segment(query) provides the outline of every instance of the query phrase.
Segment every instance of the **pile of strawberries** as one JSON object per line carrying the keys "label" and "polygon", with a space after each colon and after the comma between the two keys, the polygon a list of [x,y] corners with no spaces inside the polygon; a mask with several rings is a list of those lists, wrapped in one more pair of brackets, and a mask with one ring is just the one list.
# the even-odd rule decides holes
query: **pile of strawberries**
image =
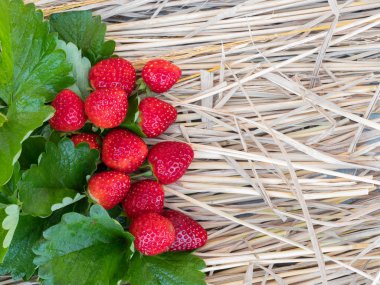
{"label": "pile of strawberries", "polygon": [[[83,128],[88,119],[97,128],[99,133],[76,133],[70,137],[74,144],[88,143],[90,148],[100,150],[101,159],[108,170],[95,173],[88,181],[88,193],[90,198],[108,210],[122,204],[125,214],[131,221],[129,230],[135,237],[135,248],[145,255],[154,255],[167,251],[184,251],[196,249],[204,245],[207,240],[207,233],[201,225],[183,213],[173,210],[164,210],[164,193],[163,184],[170,184],[181,178],[188,168],[194,157],[194,152],[187,143],[168,141],[158,143],[149,150],[142,137],[154,138],[163,133],[177,118],[177,110],[171,105],[154,97],[148,97],[138,100],[138,108],[128,108],[130,98],[137,95],[135,90],[136,80],[136,71],[130,62],[121,58],[111,58],[99,62],[90,70],[89,79],[94,90],[84,102],[77,94],[67,88],[57,95],[52,104],[56,111],[49,123],[54,130],[66,132],[76,132]],[[181,70],[175,65],[163,59],[150,60],[143,68],[137,91],[145,93],[162,93],[167,91],[177,82],[181,75]],[[150,169],[153,179],[131,182],[132,172]],[[144,176],[139,173],[135,177]]]}

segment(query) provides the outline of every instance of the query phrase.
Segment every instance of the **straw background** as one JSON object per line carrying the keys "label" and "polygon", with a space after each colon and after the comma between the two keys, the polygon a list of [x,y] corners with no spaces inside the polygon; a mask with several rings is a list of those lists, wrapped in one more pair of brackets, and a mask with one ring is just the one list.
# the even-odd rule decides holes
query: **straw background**
{"label": "straw background", "polygon": [[[350,285],[380,285],[380,171],[380,103],[380,0],[357,1],[285,0],[87,0],[81,1],[41,0],[34,2],[48,15],[60,11],[89,9],[102,16],[108,26],[107,37],[117,42],[116,54],[132,61],[138,69],[150,58],[161,57],[171,60],[182,68],[183,76],[180,83],[161,97],[178,107],[178,121],[162,137],[147,141],[153,144],[161,140],[179,140],[191,143],[196,152],[195,159],[186,175],[177,183],[166,187],[167,207],[184,211],[203,224],[209,234],[209,243],[195,253],[205,259],[208,285],[272,285],[276,284],[309,285],[319,284]],[[0,284],[15,284],[6,276]]]}

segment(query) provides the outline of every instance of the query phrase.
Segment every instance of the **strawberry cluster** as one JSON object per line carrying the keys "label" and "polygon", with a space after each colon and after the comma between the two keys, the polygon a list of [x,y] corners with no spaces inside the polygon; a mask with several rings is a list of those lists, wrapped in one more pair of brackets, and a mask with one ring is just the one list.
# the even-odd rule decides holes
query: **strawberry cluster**
{"label": "strawberry cluster", "polygon": [[[90,148],[98,150],[101,154],[101,159],[107,170],[97,172],[88,180],[88,196],[109,211],[121,203],[125,214],[131,221],[129,230],[135,237],[135,248],[145,255],[154,255],[167,251],[189,251],[203,246],[207,240],[207,233],[201,225],[183,213],[172,210],[164,210],[164,193],[163,184],[170,184],[181,178],[188,168],[194,157],[194,152],[187,143],[168,141],[158,143],[149,150],[142,137],[153,138],[163,133],[177,119],[177,111],[171,104],[154,97],[146,97],[138,101],[138,108],[128,108],[132,98],[136,100],[136,71],[130,62],[121,58],[110,58],[101,61],[92,67],[89,76],[89,80],[94,90],[84,102],[77,94],[67,88],[57,95],[52,104],[56,111],[50,122],[52,128],[58,131],[77,133],[70,137],[74,144],[88,143]],[[152,91],[156,93],[166,92],[177,82],[181,75],[181,70],[175,65],[163,59],[150,60],[143,68],[137,90],[148,94]],[[97,132],[78,133],[89,120]],[[152,179],[131,181],[131,179],[146,176],[147,172],[152,174]],[[125,123],[128,118],[134,118],[133,125]],[[151,170],[141,173],[145,169]]]}

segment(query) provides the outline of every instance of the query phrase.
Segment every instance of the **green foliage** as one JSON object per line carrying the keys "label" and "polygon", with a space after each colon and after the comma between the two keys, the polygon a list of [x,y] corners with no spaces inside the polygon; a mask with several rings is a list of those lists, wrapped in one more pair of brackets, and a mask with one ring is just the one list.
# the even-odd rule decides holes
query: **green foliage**
{"label": "green foliage", "polygon": [[[56,211],[48,218],[40,218],[22,214],[18,215],[18,208],[15,204],[7,207],[7,212],[0,231],[0,237],[2,241],[0,248],[0,253],[3,258],[3,262],[0,266],[0,274],[11,274],[14,279],[24,278],[25,280],[29,279],[35,273],[36,265],[32,263],[35,256],[33,249],[41,240],[43,231],[56,224],[59,223],[63,214],[74,211],[77,212],[83,212],[83,206],[88,206],[84,202],[82,206],[80,202],[79,203],[62,208]],[[0,216],[3,217],[2,214],[5,210],[0,206]],[[4,248],[4,241],[6,241],[5,245],[10,245],[6,248]],[[14,229],[13,235],[8,232]],[[9,231],[5,229],[9,227]],[[7,218],[9,221],[5,222]]]}
{"label": "green foliage", "polygon": [[53,212],[51,208],[54,204],[61,203],[65,197],[74,198],[78,192],[83,191],[83,188],[86,183],[86,176],[92,174],[95,170],[99,154],[97,150],[90,150],[88,144],[81,144],[76,148],[70,139],[64,139],[57,145],[50,142],[46,144],[46,153],[42,154],[39,164],[33,166],[23,174],[22,180],[18,183],[19,189],[19,196],[20,200],[23,204],[22,206],[23,212],[36,216],[47,217]]}
{"label": "green foliage", "polygon": [[66,42],[70,42],[76,45],[91,62],[93,64],[103,59],[108,58],[111,56],[115,48],[115,42],[110,40],[105,42],[106,25],[101,20],[100,16],[94,16],[93,18],[91,11],[73,11],[69,12],[59,13],[51,15],[50,20],[50,25],[52,30],[58,33],[59,38]]}
{"label": "green foliage", "polygon": [[117,284],[118,281],[126,278],[126,269],[132,254],[131,245],[132,247],[133,238],[129,233],[124,231],[120,224],[113,220],[101,206],[96,205],[91,208],[89,217],[74,213],[64,215],[61,222],[44,232],[45,241],[34,250],[37,255],[34,261],[39,267],[39,275],[42,280],[42,284],[50,285],[57,284],[68,284],[85,285],[89,284],[98,285],[106,285]]}
{"label": "green foliage", "polygon": [[22,145],[22,151],[19,160],[20,165],[21,169],[26,170],[24,169],[29,169],[32,164],[37,164],[40,156],[45,150],[46,140],[44,137],[40,136],[31,136],[25,140]]}
{"label": "green foliage", "polygon": [[0,231],[0,263],[3,261],[4,257],[7,252],[9,246],[9,242],[13,237],[13,235],[17,225],[19,217],[19,207],[16,205],[11,205],[7,206],[3,204],[0,204],[0,218],[2,222],[1,224]]}
{"label": "green foliage", "polygon": [[58,48],[64,50],[67,56],[67,61],[72,64],[73,69],[72,70],[72,75],[75,80],[75,84],[69,87],[69,88],[77,94],[84,100],[86,99],[89,94],[91,90],[88,79],[91,66],[90,60],[85,57],[82,57],[82,53],[77,46],[70,42],[66,43],[60,40],[58,42]]}
{"label": "green foliage", "polygon": [[7,120],[7,118],[4,114],[0,113],[0,127],[4,126],[3,125]]}
{"label": "green foliage", "polygon": [[11,273],[13,279],[18,279],[22,278],[29,279],[35,271],[36,266],[32,263],[35,256],[32,250],[32,248],[41,237],[46,221],[43,219],[33,217],[26,215],[20,216],[8,250],[0,267],[0,274],[6,274]]}
{"label": "green foliage", "polygon": [[1,44],[0,63],[0,98],[7,106],[7,112],[2,115],[2,121],[0,129],[0,185],[5,184],[12,175],[13,167],[21,153],[21,144],[31,133],[35,129],[41,126],[53,113],[53,108],[43,105],[46,101],[51,100],[57,92],[73,83],[73,79],[67,75],[71,69],[66,60],[65,53],[61,50],[56,50],[56,39],[49,32],[48,24],[44,22],[41,11],[36,11],[33,4],[24,5],[21,0],[1,0],[0,5],[0,40]]}
{"label": "green foliage", "polygon": [[13,204],[13,203],[17,204],[18,202],[17,196],[18,194],[17,189],[18,191],[17,185],[20,179],[21,179],[20,164],[16,162],[12,176],[10,180],[4,185],[0,187],[0,203],[5,204]]}
{"label": "green foliage", "polygon": [[2,225],[2,229],[6,230],[7,232],[3,240],[2,248],[8,248],[11,243],[15,231],[18,224],[20,210],[18,205],[13,204],[8,206],[4,209],[4,211],[7,215],[3,220]]}

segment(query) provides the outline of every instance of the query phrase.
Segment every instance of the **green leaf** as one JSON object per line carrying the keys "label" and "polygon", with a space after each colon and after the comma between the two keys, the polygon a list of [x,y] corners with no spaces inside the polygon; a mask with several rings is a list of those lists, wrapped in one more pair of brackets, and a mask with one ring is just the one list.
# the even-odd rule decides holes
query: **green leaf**
{"label": "green leaf", "polygon": [[66,44],[64,41],[59,40],[57,46],[61,49],[65,51],[67,56],[67,61],[72,64],[73,69],[72,74],[76,82],[76,83],[68,88],[73,91],[77,94],[84,100],[86,99],[89,94],[91,90],[89,83],[89,73],[91,66],[90,60],[85,57],[82,57],[82,53],[77,47],[77,46],[70,42]]}
{"label": "green leaf", "polygon": [[125,128],[133,132],[139,136],[142,137],[146,137],[146,136],[142,131],[140,126],[139,125],[139,109],[138,109],[140,102],[141,101],[139,96],[137,95],[133,95],[128,98],[128,110],[126,118],[120,126],[120,127]]}
{"label": "green leaf", "polygon": [[[21,144],[30,134],[32,130],[42,125],[44,121],[50,118],[53,113],[53,108],[48,106],[44,107],[33,106],[33,102],[30,100],[32,112],[29,112],[27,108],[19,112],[10,110],[8,113],[8,122],[3,125],[0,129],[0,186],[6,183],[12,175],[14,165],[21,154]],[[11,106],[16,108],[17,103],[16,103]],[[13,112],[10,115],[9,112]]]}
{"label": "green leaf", "polygon": [[[35,255],[32,249],[41,241],[43,231],[61,221],[62,215],[68,212],[77,211],[77,207],[71,205],[54,212],[49,218],[45,219],[34,217],[27,215],[20,215],[8,250],[0,246],[0,254],[6,252],[3,262],[0,266],[0,274],[7,274],[11,273],[13,279],[17,279],[21,278],[28,279],[34,274],[36,267],[33,262]],[[7,231],[2,229],[0,235],[3,240]],[[16,223],[11,223],[12,227],[14,227]],[[2,216],[2,211],[0,211],[0,216]]]}
{"label": "green leaf", "polygon": [[42,11],[35,11],[35,6],[31,4],[26,5],[20,0],[1,0],[0,5],[0,41],[1,45],[0,62],[0,98],[7,106],[6,120],[0,128],[0,185],[5,184],[12,175],[13,167],[21,152],[21,143],[30,135],[32,131],[40,126],[53,115],[53,107],[44,106],[45,102],[52,99],[57,92],[73,83],[73,79],[68,76],[70,65],[66,62],[65,53],[61,50],[56,50],[56,40],[53,35],[49,33],[49,26],[43,19]]}
{"label": "green leaf", "polygon": [[46,146],[46,153],[42,154],[40,161],[38,165],[34,165],[27,171],[23,175],[22,179],[19,183],[19,196],[20,200],[23,204],[22,206],[23,212],[36,216],[47,217],[53,212],[51,208],[54,204],[61,203],[65,197],[74,198],[77,193],[82,191],[86,182],[86,176],[92,174],[95,170],[99,154],[97,150],[90,150],[88,144],[81,144],[75,147],[72,141],[66,138],[60,141],[57,147],[54,143],[48,142]]}
{"label": "green leaf", "polygon": [[60,203],[54,204],[51,206],[51,210],[54,211],[55,211],[62,208],[75,203],[85,197],[87,196],[77,193],[74,198],[68,197],[64,197],[62,201]]}
{"label": "green leaf", "polygon": [[[1,205],[0,208],[0,218],[3,222],[6,217],[7,217],[7,213],[5,211],[5,205]],[[0,227],[0,241],[4,241],[5,238],[8,233],[8,230],[7,230],[2,227]],[[2,246],[0,246],[0,263],[2,262],[7,251],[7,248],[5,248]]]}
{"label": "green leaf", "polygon": [[40,155],[44,152],[47,140],[42,136],[31,136],[23,142],[22,147],[22,151],[19,160],[20,165],[22,170],[28,169],[33,164],[37,164],[39,159]]}
{"label": "green leaf", "polygon": [[20,210],[18,205],[12,204],[5,208],[5,212],[7,215],[3,220],[2,224],[2,228],[7,231],[7,233],[3,241],[2,247],[4,248],[8,248],[11,243],[15,231],[19,220],[19,214]]}
{"label": "green leaf", "polygon": [[59,38],[66,42],[70,42],[75,44],[91,62],[93,64],[103,59],[108,58],[111,56],[115,48],[115,41],[104,41],[106,31],[106,27],[105,23],[102,23],[100,16],[94,16],[93,18],[91,11],[71,11],[69,12],[59,13],[51,15],[50,20],[50,25],[52,30],[58,33]]}
{"label": "green leaf", "polygon": [[63,216],[61,223],[52,227],[44,232],[45,241],[40,244],[35,250],[37,256],[34,261],[39,268],[39,275],[44,285],[63,284],[90,285],[107,285],[116,284],[120,280],[124,280],[126,276],[126,269],[132,254],[132,246],[133,238],[129,233],[124,231],[120,224],[113,220],[101,206],[96,205],[91,208],[89,217],[74,213],[70,213]]}
{"label": "green leaf", "polygon": [[0,204],[0,218],[2,221],[2,225],[0,228],[0,263],[3,262],[4,257],[8,250],[9,245],[11,240],[12,240],[19,218],[19,207],[16,205],[11,205],[7,206],[3,204]]}
{"label": "green leaf", "polygon": [[36,218],[30,216],[22,215],[19,219],[17,226],[14,233],[12,241],[8,250],[0,267],[0,274],[6,274],[11,273],[14,280],[22,278],[29,279],[33,274],[36,268],[36,266],[32,263],[35,256],[31,249],[41,237],[45,222],[47,222],[44,219]]}
{"label": "green leaf", "polygon": [[4,114],[0,113],[0,127],[2,127],[2,126],[7,120],[7,118]]}
{"label": "green leaf", "polygon": [[18,191],[17,185],[21,177],[20,166],[21,165],[17,162],[16,162],[13,173],[11,178],[6,184],[1,187],[0,188],[0,203],[5,204],[10,204],[14,203],[16,204],[18,203],[17,194],[17,189]]}
{"label": "green leaf", "polygon": [[170,252],[154,256],[148,256],[142,255],[136,252],[131,260],[131,264],[128,270],[129,281],[133,285],[201,285],[206,284],[205,279],[205,274],[200,271],[205,267],[204,261],[188,252]]}

